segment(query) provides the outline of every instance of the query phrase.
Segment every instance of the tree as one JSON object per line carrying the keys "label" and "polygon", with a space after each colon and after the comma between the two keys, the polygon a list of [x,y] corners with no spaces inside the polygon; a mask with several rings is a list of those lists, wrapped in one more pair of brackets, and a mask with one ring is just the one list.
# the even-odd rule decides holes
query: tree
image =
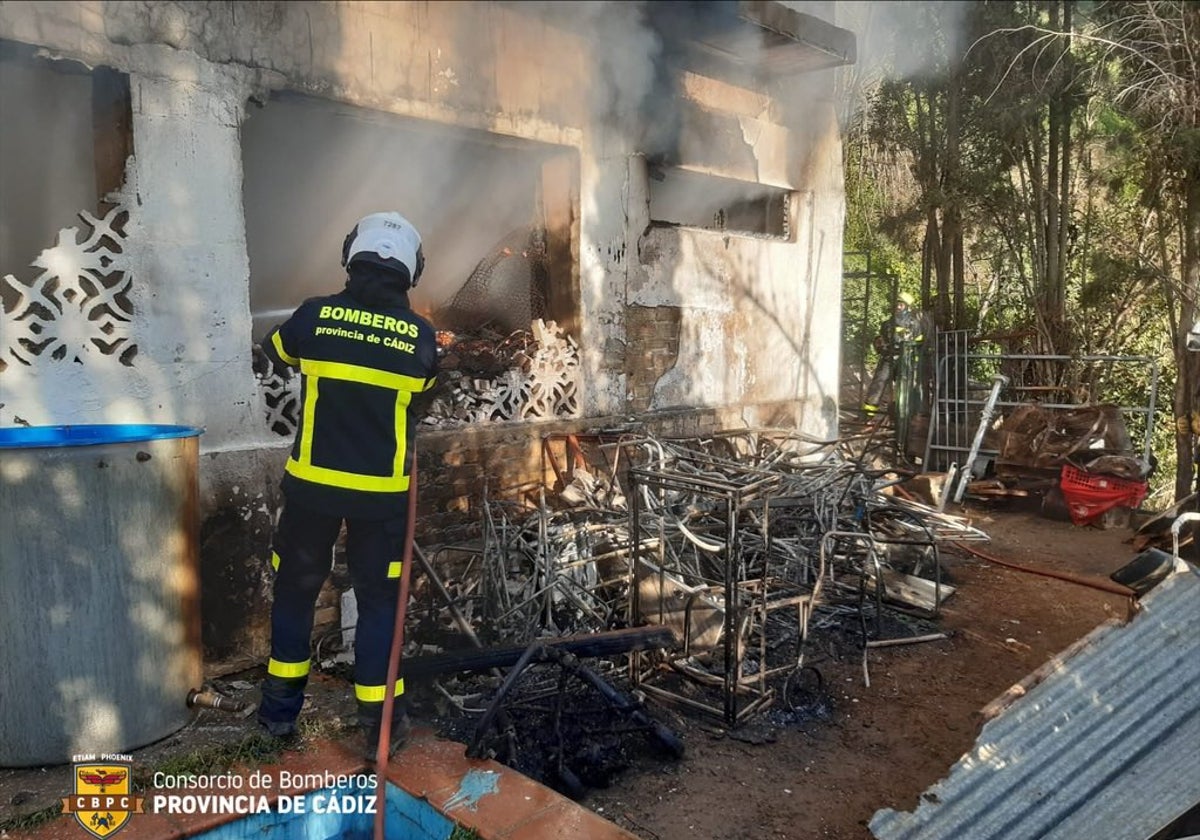
{"label": "tree", "polygon": [[[1173,398],[1176,465],[1175,499],[1189,495],[1197,478],[1195,466],[1200,438],[1200,356],[1187,349],[1187,332],[1196,320],[1200,295],[1200,5],[1188,0],[1154,1],[1101,3],[1097,17],[1098,28],[1092,38],[1103,46],[1118,87],[1115,100],[1141,128],[1143,140],[1152,148],[1159,175],[1153,182],[1156,191],[1147,194],[1146,202],[1159,210],[1162,223],[1157,230],[1163,257],[1164,292],[1169,303],[1169,318],[1176,373]],[[1177,264],[1170,267],[1169,240],[1178,237]]]}
{"label": "tree", "polygon": [[895,232],[909,226],[920,230],[922,296],[928,301],[936,291],[935,319],[942,328],[966,326],[966,311],[962,298],[962,233],[963,215],[960,167],[962,92],[958,82],[962,49],[953,40],[957,21],[945,18],[946,6],[920,3],[907,5],[912,14],[894,19],[893,49],[907,49],[924,35],[930,42],[922,67],[902,76],[885,79],[877,88],[866,124],[866,140],[881,157],[907,161],[913,187],[902,210],[883,224]]}
{"label": "tree", "polygon": [[[988,116],[977,120],[983,136],[975,142],[1011,174],[997,181],[995,189],[981,196],[981,209],[995,229],[1005,253],[1000,270],[1020,280],[1036,341],[1029,349],[1042,354],[1071,354],[1078,338],[1067,319],[1073,246],[1078,231],[1075,225],[1077,162],[1088,141],[1079,121],[1088,97],[1078,68],[1081,58],[1072,44],[1073,4],[1062,0],[981,4],[971,20],[975,37],[968,54],[977,108]],[[1052,379],[1054,371],[1044,370],[1041,375]]]}
{"label": "tree", "polygon": [[[995,0],[968,4],[881,4],[915,13],[908,21],[892,19],[894,73],[879,83],[860,128],[847,142],[848,218],[863,220],[874,241],[887,240],[923,253],[928,289],[935,282],[944,311],[938,326],[1006,334],[1009,352],[1063,355],[1138,355],[1166,361],[1168,297],[1176,349],[1196,310],[1183,313],[1185,282],[1164,283],[1166,277],[1181,277],[1185,195],[1178,165],[1162,170],[1160,144],[1169,143],[1180,157],[1177,132],[1160,130],[1149,116],[1162,117],[1163,102],[1134,111],[1129,93],[1138,84],[1157,86],[1160,82],[1135,75],[1134,51],[1161,69],[1162,62],[1112,26],[1152,6],[1161,19],[1168,4],[1110,3],[1096,16],[1094,6],[1057,0]],[[1023,368],[1023,384],[1057,388],[1062,396],[1145,406],[1151,377],[1115,377],[1100,365],[1083,366],[1036,362]],[[925,58],[920,72],[899,72],[905,52]],[[1175,70],[1175,77],[1196,96],[1194,73]],[[870,196],[871,212],[858,215],[860,196]],[[950,6],[962,12],[962,20],[946,19]],[[966,40],[956,41],[952,32],[961,25]],[[1170,13],[1182,16],[1185,4],[1174,4]],[[1194,36],[1195,26],[1175,24]],[[1190,437],[1185,469],[1190,467]]]}
{"label": "tree", "polygon": [[[1086,102],[1069,33],[1047,43],[1048,27],[1071,27],[1072,5],[1064,0],[967,4],[909,4],[915,13],[896,27],[895,38],[908,50],[917,42],[928,59],[920,71],[881,82],[866,121],[868,139],[881,156],[908,161],[915,190],[909,203],[894,206],[891,227],[920,226],[922,233],[923,293],[937,292],[939,326],[961,329],[979,325],[973,319],[966,282],[967,240],[985,226],[997,231],[998,271],[1020,281],[1025,294],[1017,309],[1030,314],[1038,340],[1034,349],[1043,353],[1070,352],[1072,332],[1067,328],[1068,270],[1073,228],[1075,161],[1083,142],[1074,134],[1081,106]],[[969,50],[954,36],[962,29],[968,33]],[[966,17],[948,17],[949,7]]]}

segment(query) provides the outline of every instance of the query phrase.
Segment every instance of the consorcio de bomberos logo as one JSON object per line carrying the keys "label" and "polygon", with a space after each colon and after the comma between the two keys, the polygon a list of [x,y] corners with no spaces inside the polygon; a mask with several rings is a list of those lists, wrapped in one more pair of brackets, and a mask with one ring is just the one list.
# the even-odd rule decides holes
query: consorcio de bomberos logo
{"label": "consorcio de bomberos logo", "polygon": [[71,813],[80,826],[97,838],[107,838],[126,826],[134,813],[143,813],[144,799],[132,794],[132,758],[125,755],[101,755],[98,760],[93,756],[75,756],[74,761],[74,794],[62,800],[64,813]]}
{"label": "consorcio de bomberos logo", "polygon": [[133,763],[130,755],[78,755],[73,758],[74,794],[62,799],[63,813],[72,814],[79,825],[95,837],[107,838],[128,825],[133,815],[146,813],[251,815],[270,813],[297,815],[314,814],[375,814],[377,778],[374,774],[299,773],[279,768],[271,772],[260,769],[246,775],[230,772],[205,775],[154,773],[145,797],[132,794]]}

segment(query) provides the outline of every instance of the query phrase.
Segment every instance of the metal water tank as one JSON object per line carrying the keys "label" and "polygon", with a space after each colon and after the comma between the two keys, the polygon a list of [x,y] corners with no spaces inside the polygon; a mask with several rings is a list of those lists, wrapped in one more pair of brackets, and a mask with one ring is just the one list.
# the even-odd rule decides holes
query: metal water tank
{"label": "metal water tank", "polygon": [[0,428],[0,766],[15,767],[67,763],[80,754],[122,753],[164,738],[188,723],[187,693],[202,682],[198,579],[198,427],[124,424]]}

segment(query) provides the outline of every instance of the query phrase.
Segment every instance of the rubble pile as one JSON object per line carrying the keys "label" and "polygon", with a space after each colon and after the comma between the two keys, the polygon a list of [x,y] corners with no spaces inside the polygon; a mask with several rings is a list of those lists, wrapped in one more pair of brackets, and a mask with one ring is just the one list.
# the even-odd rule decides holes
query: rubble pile
{"label": "rubble pile", "polygon": [[[813,626],[855,627],[860,646],[885,634],[885,609],[904,609],[933,619],[952,590],[942,583],[937,545],[947,540],[987,539],[964,521],[895,495],[899,479],[884,471],[870,469],[840,442],[815,441],[792,432],[741,430],[718,434],[707,440],[673,442],[653,441],[645,445],[643,463],[631,468],[634,530],[654,544],[641,552],[633,575],[637,594],[629,608],[635,621],[656,620],[676,628],[682,640],[681,650],[634,658],[633,682],[656,698],[714,714],[733,727],[771,705],[805,669],[807,639]],[[696,685],[716,689],[703,698]]]}
{"label": "rubble pile", "polygon": [[1084,406],[1067,410],[1056,410],[1028,404],[1017,406],[1004,418],[997,431],[999,453],[995,463],[998,478],[1015,482],[1023,478],[1045,474],[1056,477],[1062,465],[1073,456],[1101,447],[1110,452],[1131,452],[1133,446],[1120,410],[1112,405]]}
{"label": "rubble pile", "polygon": [[1083,406],[1066,410],[1021,404],[1007,415],[994,433],[998,441],[994,480],[973,482],[967,489],[973,496],[1041,496],[1043,513],[1054,518],[1069,519],[1076,525],[1103,524],[1112,517],[1119,521],[1119,513],[1139,508],[1148,491],[1148,480],[1155,467],[1147,449],[1143,454],[1134,450],[1121,409],[1113,405]]}
{"label": "rubble pile", "polygon": [[[628,430],[587,436],[567,435],[567,465],[552,463],[554,479],[534,505],[484,499],[480,539],[471,545],[441,546],[429,552],[425,575],[415,576],[412,614],[417,622],[405,669],[415,688],[428,675],[433,701],[446,716],[499,715],[512,744],[536,744],[537,737],[520,738],[522,721],[544,731],[546,713],[563,725],[562,710],[532,714],[526,691],[499,685],[504,673],[488,653],[506,645],[527,653],[507,674],[559,685],[546,666],[579,676],[581,662],[588,665],[587,681],[619,719],[642,713],[643,698],[714,715],[732,729],[782,700],[790,706],[813,681],[809,635],[815,631],[839,632],[862,656],[867,681],[866,650],[874,645],[904,643],[893,634],[935,619],[953,588],[941,580],[938,547],[949,541],[987,540],[967,520],[903,497],[898,475],[866,466],[859,453],[840,441],[816,441],[789,430],[736,430],[699,438],[669,439]],[[586,772],[563,765],[562,755],[583,755],[604,766],[608,748],[556,738],[553,760],[511,757],[511,762],[552,766],[560,780],[584,778]],[[634,644],[550,656],[543,643],[560,640],[615,644],[646,627],[668,629],[672,643]],[[619,724],[610,720],[591,735],[608,737]]]}
{"label": "rubble pile", "polygon": [[439,333],[439,343],[444,339],[432,406],[421,424],[422,428],[450,428],[475,423],[546,419],[577,416],[577,380],[580,362],[578,345],[554,322],[534,321],[529,330],[517,330],[505,336],[483,329],[474,334]]}

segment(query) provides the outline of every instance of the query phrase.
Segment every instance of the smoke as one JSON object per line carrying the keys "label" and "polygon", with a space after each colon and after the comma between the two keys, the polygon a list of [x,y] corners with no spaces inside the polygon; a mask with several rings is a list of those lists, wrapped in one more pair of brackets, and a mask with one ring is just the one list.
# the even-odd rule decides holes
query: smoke
{"label": "smoke", "polygon": [[[243,127],[244,203],[251,274],[251,308],[256,317],[256,338],[306,297],[338,290],[343,274],[339,262],[342,239],[361,215],[381,210],[396,210],[412,221],[422,235],[427,261],[425,275],[411,296],[415,308],[429,313],[453,298],[477,266],[518,230],[538,223],[542,168],[547,161],[575,150],[385,114],[295,95],[280,95],[249,115]],[[530,2],[511,5],[512,12],[586,40],[590,64],[584,74],[587,86],[577,93],[591,123],[583,128],[590,137],[624,136],[622,155],[660,142],[648,139],[642,125],[672,134],[675,94],[663,64],[662,40],[648,20],[643,2]],[[449,65],[435,76],[441,84],[465,84],[477,74],[452,72]],[[462,48],[458,61],[474,53]]]}
{"label": "smoke", "polygon": [[843,125],[866,109],[870,97],[883,81],[917,79],[943,71],[952,55],[962,55],[965,50],[966,20],[970,3],[966,0],[949,0],[934,3],[905,0],[883,3],[866,0],[851,0],[836,3],[836,24],[857,33],[858,57],[854,65],[843,69],[840,80]]}
{"label": "smoke", "polygon": [[609,0],[589,0],[571,6],[580,17],[581,31],[586,32],[591,42],[594,58],[595,83],[587,93],[589,105],[593,119],[614,124],[638,121],[644,108],[668,85],[662,66],[663,42],[648,23],[646,5],[641,2],[613,2]]}
{"label": "smoke", "polygon": [[[452,297],[482,259],[515,229],[536,223],[543,163],[574,150],[410,119],[296,95],[284,95],[250,112],[243,126],[243,197],[251,275],[251,309],[269,320],[310,296],[340,289],[343,276],[339,261],[342,239],[361,215],[391,208],[409,217],[422,233],[429,264],[413,303],[429,310]],[[738,23],[736,2],[630,2],[587,0],[575,3],[535,2],[512,4],[510,10],[585,40],[588,62],[578,100],[587,109],[586,135],[612,147],[591,150],[599,155],[641,152],[660,165],[705,163],[749,142],[740,136],[707,134],[696,124],[694,103],[684,119],[680,69],[693,67],[696,48],[729,57],[752,78],[761,68],[762,37]],[[0,85],[5,112],[23,116],[6,122],[5,149],[36,148],[37,154],[6,154],[0,173],[0,251],[3,271],[21,274],[41,249],[50,245],[46,232],[76,223],[75,212],[95,205],[88,77],[50,73],[50,82],[28,79],[18,63],[5,63]],[[871,33],[886,31],[914,4],[900,3],[785,3],[800,11],[867,16]],[[809,76],[795,76],[771,94],[802,114],[812,96]],[[449,64],[434,75],[438,85],[469,84],[474,74],[458,72]],[[705,214],[738,199],[702,188],[696,199],[711,198]],[[779,114],[746,114],[786,124]],[[49,106],[78,100],[78,109]],[[812,91],[827,91],[826,82],[816,80]],[[79,125],[60,124],[69,114]],[[895,39],[881,39],[894,53]],[[859,49],[869,59],[874,49]]]}
{"label": "smoke", "polygon": [[468,277],[476,264],[514,228],[534,225],[540,166],[554,148],[530,144],[527,150],[490,142],[483,132],[430,126],[416,121],[293,95],[273,100],[261,111],[252,114],[243,127],[244,201],[251,275],[251,308],[256,317],[256,337],[305,298],[339,291],[345,278],[340,262],[343,239],[360,217],[376,211],[398,210],[420,231],[428,265],[412,297],[414,307],[429,312],[453,295]]}
{"label": "smoke", "polygon": [[[253,110],[242,129],[248,250],[251,258],[251,311],[274,318],[307,297],[341,288],[341,241],[359,217],[377,210],[397,210],[414,222],[426,244],[427,272],[413,295],[414,306],[429,313],[451,299],[477,266],[517,229],[538,223],[544,163],[575,150],[391,115],[292,95],[273,98],[263,110]],[[588,0],[580,2],[523,2],[505,7],[551,37],[561,31],[582,45],[583,88],[578,93],[590,153],[599,157],[644,154],[656,172],[683,164],[720,171],[736,160],[746,175],[716,191],[712,183],[667,204],[690,206],[701,219],[745,202],[758,207],[771,198],[754,184],[760,174],[755,133],[768,124],[823,131],[810,114],[827,113],[832,91],[828,70],[769,77],[764,30],[741,19],[738,2],[636,2]],[[858,73],[865,78],[884,66],[892,72],[917,72],[930,61],[900,52],[914,38],[898,34],[902,18],[917,23],[916,4],[810,4],[791,2],[796,11],[827,17],[831,7],[843,18],[828,22],[854,29],[853,18],[863,18],[867,37],[860,41]],[[730,117],[723,103],[697,103],[682,87],[687,72],[729,86],[741,112]],[[472,53],[464,48],[433,66],[436,85],[470,84],[480,73],[463,72]],[[659,197],[684,185],[658,181]],[[256,335],[271,324],[256,322]]]}

